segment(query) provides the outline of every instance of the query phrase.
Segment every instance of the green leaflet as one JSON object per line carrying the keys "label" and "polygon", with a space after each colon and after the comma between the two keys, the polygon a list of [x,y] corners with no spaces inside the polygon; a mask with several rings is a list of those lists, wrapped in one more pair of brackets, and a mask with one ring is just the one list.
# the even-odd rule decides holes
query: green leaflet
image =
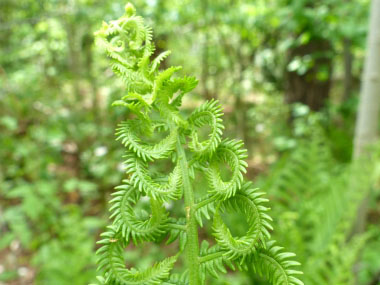
{"label": "green leaflet", "polygon": [[[225,252],[229,259],[234,260],[238,258],[242,264],[247,256],[255,253],[258,247],[270,238],[269,230],[273,229],[270,223],[272,219],[265,213],[270,210],[261,204],[267,200],[261,197],[265,194],[257,191],[257,189],[252,188],[250,183],[245,183],[236,195],[226,201],[220,202],[214,216],[213,228],[215,239],[220,246]],[[220,211],[225,209],[241,213],[246,217],[249,227],[246,234],[243,236],[238,238],[234,238],[220,216]]]}
{"label": "green leaflet", "polygon": [[275,241],[270,241],[266,243],[265,247],[260,248],[254,256],[253,254],[252,264],[253,270],[258,273],[266,277],[272,284],[279,285],[303,285],[303,282],[298,279],[295,275],[299,275],[303,273],[294,269],[293,270],[294,266],[299,266],[300,264],[292,259],[295,255],[294,253],[284,252],[282,250],[283,248],[275,245]]}
{"label": "green leaflet", "polygon": [[[246,167],[248,166],[244,159],[247,158],[246,150],[242,148],[243,144],[241,141],[229,140],[223,140],[216,149],[212,156],[210,164],[206,173],[206,175],[210,188],[209,192],[218,196],[222,199],[227,199],[235,195],[237,189],[241,188],[243,180],[243,173],[246,173]],[[222,162],[228,164],[232,172],[232,176],[230,180],[226,182],[221,179],[219,172],[218,166],[218,162]]]}
{"label": "green leaflet", "polygon": [[128,159],[124,162],[127,166],[127,173],[131,173],[131,183],[139,190],[144,192],[148,195],[154,198],[162,201],[177,200],[182,197],[182,191],[181,187],[182,183],[180,169],[178,165],[174,167],[173,171],[169,175],[167,178],[167,182],[161,182],[152,178],[147,168],[147,163],[138,158],[131,152],[127,152],[126,156],[124,156]]}
{"label": "green leaflet", "polygon": [[[211,100],[203,104],[192,113],[188,120],[188,121],[192,127],[191,130],[191,140],[189,144],[189,148],[200,158],[209,158],[213,153],[218,146],[220,142],[224,127],[222,123],[223,122],[221,118],[223,114],[220,106],[217,101]],[[202,142],[200,142],[198,137],[197,130],[204,125],[209,125],[211,128],[211,132],[208,139]]]}
{"label": "green leaflet", "polygon": [[123,256],[122,254],[124,249],[127,244],[120,234],[115,229],[115,227],[109,227],[107,232],[101,234],[104,239],[97,242],[103,246],[97,251],[97,255],[99,256],[98,269],[102,269],[105,273],[104,278],[101,278],[102,284],[122,285],[151,284],[161,284],[169,275],[170,270],[172,269],[177,257],[178,256],[169,257],[158,263],[149,269],[141,271],[134,269],[129,270],[125,268]]}
{"label": "green leaflet", "polygon": [[200,249],[200,254],[202,273],[202,279],[204,283],[206,277],[206,273],[208,273],[215,278],[219,278],[219,273],[227,274],[226,264],[230,269],[235,270],[235,267],[232,261],[227,258],[223,256],[223,252],[221,251],[219,246],[217,245],[210,247],[208,242],[205,240],[203,240]]}
{"label": "green leaflet", "polygon": [[122,143],[131,151],[137,155],[137,156],[145,161],[151,161],[159,159],[167,158],[170,154],[175,149],[176,141],[178,134],[176,129],[171,130],[170,134],[165,138],[159,142],[153,145],[150,145],[142,142],[140,138],[137,135],[139,126],[141,127],[135,120],[132,120],[121,123],[116,133],[117,137],[117,140],[121,140]]}
{"label": "green leaflet", "polygon": [[110,202],[112,205],[110,209],[112,213],[110,218],[114,218],[115,232],[121,232],[123,238],[128,242],[131,237],[135,244],[145,241],[153,241],[164,234],[167,230],[166,223],[167,225],[167,214],[161,203],[153,199],[150,199],[151,209],[152,213],[149,219],[145,220],[142,220],[136,217],[133,206],[140,198],[141,194],[134,189],[132,185],[130,185],[128,181],[125,181],[126,184],[116,187],[117,192],[112,193],[113,198]]}
{"label": "green leaflet", "polygon": [[186,271],[185,274],[180,274],[182,275],[176,274],[172,274],[170,277],[170,279],[162,283],[164,285],[188,285],[189,283],[187,277]]}
{"label": "green leaflet", "polygon": [[[227,272],[226,266],[232,269],[247,270],[251,267],[259,274],[265,275],[272,284],[303,284],[294,275],[298,273],[291,268],[298,264],[290,259],[293,255],[281,253],[270,241],[271,220],[263,203],[267,201],[259,191],[243,179],[247,166],[245,161],[247,154],[241,141],[226,139],[222,139],[223,130],[222,109],[218,102],[214,100],[208,101],[196,108],[187,119],[180,112],[183,96],[197,86],[197,80],[193,77],[174,77],[181,67],[170,67],[164,70],[159,70],[160,63],[171,53],[165,51],[152,60],[154,49],[151,29],[144,25],[143,19],[135,15],[133,5],[127,4],[125,14],[117,20],[105,23],[97,35],[111,60],[111,66],[117,76],[121,77],[126,84],[127,94],[119,100],[115,101],[112,105],[128,109],[135,115],[134,119],[122,122],[117,129],[116,135],[126,149],[125,161],[127,178],[121,186],[117,186],[110,206],[112,225],[101,235],[103,239],[99,242],[102,246],[97,252],[99,269],[102,275],[98,277],[100,284],[126,285],[131,284],[180,284],[198,285]],[[135,245],[145,242],[159,242],[167,236],[167,244],[179,240],[178,255],[161,260],[148,270],[125,269],[123,251],[132,240]],[[244,237],[233,237],[221,217],[221,211],[237,211],[246,217],[249,227]],[[199,249],[197,225],[203,226],[203,218],[209,219],[213,218],[213,233],[217,245],[212,246],[206,241],[202,241]],[[195,200],[192,185],[197,170],[207,179],[205,195]],[[149,168],[149,163],[154,164],[160,160],[171,160],[175,166],[168,175],[154,173]],[[171,217],[170,212],[163,205],[182,198],[184,197],[184,216],[177,218]],[[151,215],[139,215],[136,205],[144,195],[149,197]],[[180,254],[185,254],[186,265],[181,274],[170,274]],[[232,171],[231,177],[225,182],[221,177],[219,164],[226,164]],[[209,126],[210,132],[206,140],[200,141],[199,132],[203,126]],[[157,139],[157,133],[169,132],[164,138]],[[151,138],[154,143],[145,141]],[[184,147],[188,140],[188,149]]]}

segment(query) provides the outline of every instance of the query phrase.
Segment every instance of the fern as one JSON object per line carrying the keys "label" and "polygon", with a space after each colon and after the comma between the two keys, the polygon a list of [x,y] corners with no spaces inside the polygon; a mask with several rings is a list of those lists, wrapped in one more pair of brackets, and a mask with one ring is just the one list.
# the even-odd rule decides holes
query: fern
{"label": "fern", "polygon": [[[119,19],[103,25],[97,36],[111,60],[111,66],[117,76],[121,77],[126,84],[126,95],[112,105],[128,108],[136,117],[121,123],[116,131],[117,138],[126,148],[125,162],[128,176],[112,195],[110,212],[113,222],[102,235],[101,246],[97,252],[99,269],[103,274],[97,278],[101,284],[125,285],[130,284],[204,284],[209,276],[216,278],[221,274],[226,274],[228,269],[253,270],[266,277],[273,284],[304,284],[295,276],[302,273],[291,268],[300,264],[292,260],[293,254],[283,253],[270,240],[271,222],[263,193],[244,180],[247,164],[244,160],[247,156],[242,141],[223,139],[222,107],[214,100],[205,103],[195,110],[186,118],[179,112],[183,96],[194,88],[198,82],[192,77],[173,77],[180,67],[171,67],[165,70],[159,70],[160,63],[168,56],[169,52],[160,53],[155,59],[151,59],[154,50],[151,29],[145,25],[143,19],[135,14],[135,9],[131,4],[127,4],[125,14]],[[129,243],[158,242],[167,237],[167,244],[179,239],[179,253],[160,261],[147,270],[127,269],[124,265],[123,252]],[[225,211],[241,212],[247,219],[248,226],[247,233],[240,237],[234,237],[220,215]],[[216,244],[211,247],[206,240],[198,247],[198,225],[203,226],[203,218],[210,219],[213,215],[213,224],[212,229]],[[204,173],[208,183],[208,191],[204,196],[195,200],[192,185],[195,172]],[[184,196],[185,217],[175,218],[163,207],[163,203],[181,199]],[[170,174],[154,174],[149,169],[149,163],[170,159],[175,164]],[[141,215],[135,206],[143,195],[150,198],[151,215]],[[170,273],[178,258],[183,253],[186,259],[186,267],[182,274]],[[227,164],[232,172],[231,178],[226,181],[221,178],[219,164]],[[199,129],[207,125],[211,130],[208,139],[201,141],[198,135]],[[162,138],[150,144],[145,138],[156,138],[160,134]],[[183,147],[189,139],[188,148]]]}
{"label": "fern", "polygon": [[352,270],[367,237],[366,235],[359,235],[348,241],[354,223],[358,207],[363,198],[371,187],[373,164],[370,160],[354,162],[349,165],[342,165],[334,161],[322,132],[317,131],[307,138],[299,141],[298,146],[291,154],[278,163],[278,167],[265,181],[263,187],[278,199],[275,215],[280,221],[280,225],[277,229],[276,233],[291,250],[296,252],[303,265],[302,270],[305,274],[304,281],[308,284],[354,284],[354,274]]}

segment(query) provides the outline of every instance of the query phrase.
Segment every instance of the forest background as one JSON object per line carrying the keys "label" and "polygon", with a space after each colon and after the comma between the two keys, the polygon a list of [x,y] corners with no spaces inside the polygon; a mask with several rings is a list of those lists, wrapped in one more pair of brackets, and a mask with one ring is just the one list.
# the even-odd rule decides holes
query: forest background
{"label": "forest background", "polygon": [[[255,0],[247,1],[217,0],[136,0],[133,5],[154,29],[156,54],[168,49],[173,52],[163,66],[183,65],[182,74],[195,75],[199,80],[198,86],[184,103],[185,108],[192,109],[207,99],[218,99],[224,107],[227,136],[242,138],[249,153],[248,175],[255,185],[268,193],[275,228],[272,235],[290,251],[295,252],[304,272],[302,279],[306,284],[380,284],[380,151],[376,141],[379,120],[380,92],[380,39],[379,35],[380,0]],[[96,44],[93,33],[100,27],[103,20],[109,21],[123,15],[125,1],[85,0],[0,0],[0,284],[89,284],[96,276],[95,243],[107,223],[108,202],[113,189],[125,175],[122,156],[124,149],[115,139],[114,130],[117,123],[129,116],[128,112],[110,107],[110,102],[123,96],[123,83],[113,75],[103,51]],[[168,246],[153,243],[146,247],[130,247],[126,258],[128,266],[147,267],[172,249]],[[268,284],[250,273],[240,274],[230,273],[217,284]],[[244,233],[245,226],[238,215],[226,218],[237,235]],[[207,236],[209,229],[206,225],[202,233]]]}

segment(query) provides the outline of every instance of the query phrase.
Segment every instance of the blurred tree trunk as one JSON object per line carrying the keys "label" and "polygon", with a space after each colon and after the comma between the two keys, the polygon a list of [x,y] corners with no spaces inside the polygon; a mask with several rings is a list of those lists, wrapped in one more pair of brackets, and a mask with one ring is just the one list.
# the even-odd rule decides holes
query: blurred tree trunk
{"label": "blurred tree trunk", "polygon": [[[354,141],[354,159],[357,159],[365,154],[366,147],[377,140],[380,102],[380,16],[380,0],[373,0],[371,5],[370,16],[370,21],[369,32],[367,38],[367,50],[363,73],[359,107],[357,117]],[[365,229],[368,199],[365,198],[358,212],[357,220],[354,231],[357,232],[361,232]]]}
{"label": "blurred tree trunk", "polygon": [[86,76],[90,84],[91,91],[92,95],[92,110],[95,118],[99,117],[99,111],[100,104],[98,96],[98,93],[97,82],[94,75],[93,66],[93,54],[94,38],[92,34],[88,33],[86,33],[83,38],[82,43],[82,48],[84,56]]}
{"label": "blurred tree trunk", "polygon": [[[249,133],[248,110],[249,109],[247,99],[244,93],[242,86],[244,78],[244,72],[248,69],[250,64],[254,61],[255,53],[253,50],[248,55],[244,56],[243,53],[242,48],[238,48],[236,53],[237,63],[237,74],[236,81],[237,83],[235,89],[235,110],[237,125],[236,132],[237,130],[236,136],[244,141],[246,149],[250,150],[252,141],[250,139]],[[243,41],[241,41],[241,46],[243,46]]]}
{"label": "blurred tree trunk", "polygon": [[291,49],[289,53],[289,63],[296,58],[304,59],[306,56],[310,56],[314,62],[305,73],[299,74],[298,70],[292,71],[287,71],[286,76],[286,92],[285,94],[287,103],[292,103],[299,102],[308,105],[311,110],[318,111],[323,107],[326,100],[328,98],[331,85],[332,65],[332,59],[329,54],[332,48],[330,42],[325,39],[319,38],[312,38],[308,43]]}
{"label": "blurred tree trunk", "polygon": [[68,54],[68,63],[72,77],[75,96],[78,103],[82,101],[80,91],[79,80],[81,77],[82,68],[80,44],[78,38],[78,29],[76,25],[68,20],[65,23],[65,29],[67,34]]}
{"label": "blurred tree trunk", "polygon": [[[169,34],[165,31],[155,35],[154,39],[155,43],[155,49],[152,58],[156,57],[163,52],[168,51],[167,44],[169,40]],[[168,16],[168,9],[167,9],[165,4],[168,4],[163,0],[158,0],[152,16],[153,22],[157,25],[166,21],[166,19]],[[165,60],[160,63],[160,68],[164,69],[168,68],[167,61],[168,60]]]}
{"label": "blurred tree trunk", "polygon": [[79,22],[77,16],[78,11],[77,0],[71,0],[63,3],[62,9],[69,11],[61,17],[62,24],[64,28],[66,33],[68,52],[68,60],[69,74],[72,81],[73,91],[75,95],[76,105],[80,107],[83,99],[81,95],[80,84],[80,79],[82,78],[83,72],[82,47],[82,38],[84,34],[84,29],[86,29],[80,21]]}
{"label": "blurred tree trunk", "polygon": [[[349,99],[352,92],[353,82],[352,66],[353,58],[353,54],[351,49],[352,47],[352,41],[350,38],[346,37],[343,40],[343,53],[344,69],[343,90],[343,95],[342,102],[344,102],[348,100]],[[348,3],[352,1],[350,0],[346,0],[344,1]]]}
{"label": "blurred tree trunk", "polygon": [[343,86],[344,84],[343,98],[343,102],[349,99],[351,93],[353,77],[352,74],[352,69],[353,55],[351,51],[351,49],[352,43],[350,39],[346,38],[345,38],[343,43],[344,53],[344,79]]}
{"label": "blurred tree trunk", "polygon": [[209,37],[207,28],[209,24],[208,11],[209,7],[208,6],[208,0],[201,0],[202,8],[202,12],[204,19],[204,25],[206,28],[204,31],[203,40],[202,53],[201,78],[203,93],[204,95],[207,100],[211,100],[213,97],[208,87],[209,73],[209,60],[208,62],[209,53],[208,49],[209,43],[208,37]]}
{"label": "blurred tree trunk", "polygon": [[354,143],[354,157],[356,158],[363,154],[366,146],[374,142],[377,138],[378,123],[380,103],[380,21],[380,0],[372,0],[369,32],[367,40],[367,50],[363,74],[362,81],[362,86],[360,96],[360,100],[357,118]]}

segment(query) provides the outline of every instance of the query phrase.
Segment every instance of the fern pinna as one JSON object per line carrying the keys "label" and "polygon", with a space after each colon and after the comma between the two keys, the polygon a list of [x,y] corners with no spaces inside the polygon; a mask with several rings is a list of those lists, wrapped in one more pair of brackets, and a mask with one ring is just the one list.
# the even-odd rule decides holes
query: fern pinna
{"label": "fern pinna", "polygon": [[[247,156],[242,142],[223,138],[222,109],[217,101],[208,101],[195,110],[187,118],[179,112],[183,96],[197,86],[197,80],[193,77],[172,77],[181,67],[172,67],[159,71],[160,63],[171,53],[166,51],[151,59],[155,49],[150,28],[144,25],[143,19],[135,14],[135,8],[130,4],[126,4],[125,14],[117,20],[105,23],[96,34],[111,59],[113,71],[126,83],[126,95],[112,105],[128,108],[135,118],[121,123],[117,130],[117,138],[126,148],[126,162],[128,177],[112,196],[110,212],[113,222],[102,235],[101,246],[97,253],[99,257],[99,269],[104,274],[98,277],[100,284],[204,284],[208,274],[217,278],[220,273],[227,273],[226,266],[232,269],[249,270],[265,276],[273,284],[303,284],[295,275],[302,273],[292,268],[300,264],[291,259],[295,254],[285,252],[270,239],[271,219],[267,214],[268,208],[264,205],[267,201],[259,191],[243,178],[247,165],[244,160]],[[168,235],[168,243],[180,238],[179,253],[160,261],[151,268],[146,270],[126,269],[123,257],[124,248],[131,242],[138,244],[145,242],[158,242]],[[243,237],[234,237],[223,220],[221,214],[226,211],[238,211],[247,217],[249,228]],[[198,227],[203,225],[202,218],[210,218],[209,214],[213,214],[213,223],[212,228],[216,244],[212,246],[205,240],[199,246]],[[195,199],[192,184],[196,171],[205,175],[208,185],[208,190],[201,199]],[[155,175],[149,169],[149,164],[161,160],[171,160],[175,167],[169,175]],[[164,208],[164,203],[182,199],[184,197],[184,217],[176,219]],[[151,215],[142,218],[135,209],[135,205],[144,195],[150,198]],[[170,274],[181,253],[185,255],[185,268],[181,274]],[[220,163],[228,165],[232,172],[231,178],[227,182],[221,178],[219,167]],[[207,139],[201,140],[197,132],[204,126],[209,126],[211,130]],[[168,133],[158,142],[149,144],[148,139],[164,133]],[[188,147],[184,148],[188,140]]]}

